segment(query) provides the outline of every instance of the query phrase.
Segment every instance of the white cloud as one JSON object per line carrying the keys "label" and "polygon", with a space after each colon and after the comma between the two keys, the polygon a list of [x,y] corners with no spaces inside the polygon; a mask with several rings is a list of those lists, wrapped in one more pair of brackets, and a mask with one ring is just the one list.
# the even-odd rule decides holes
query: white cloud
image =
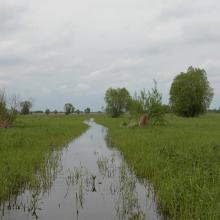
{"label": "white cloud", "polygon": [[185,0],[167,0],[166,3],[162,0],[153,1],[149,0],[114,0],[110,1],[100,0],[85,0],[81,1],[71,0],[40,0],[36,1],[20,0],[2,0],[0,4],[0,85],[5,87],[9,93],[18,93],[24,98],[34,97],[36,109],[48,107],[61,109],[66,101],[70,102],[83,108],[89,105],[94,109],[99,109],[103,102],[104,91],[110,86],[115,87],[126,86],[131,92],[138,91],[143,88],[149,89],[153,84],[152,79],[157,79],[159,88],[164,93],[164,100],[168,101],[169,87],[175,75],[187,69],[190,65],[205,68],[211,83],[215,90],[215,98],[213,102],[214,107],[220,106],[219,68],[220,52],[220,32],[219,28],[220,18],[219,14],[220,4],[218,0],[206,1],[197,0],[193,1]]}

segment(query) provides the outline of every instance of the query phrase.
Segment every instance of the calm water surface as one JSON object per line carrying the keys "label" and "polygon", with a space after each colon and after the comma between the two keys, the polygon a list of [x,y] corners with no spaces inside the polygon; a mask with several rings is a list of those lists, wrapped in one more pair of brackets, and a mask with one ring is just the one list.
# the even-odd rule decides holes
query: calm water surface
{"label": "calm water surface", "polygon": [[25,190],[23,194],[1,205],[0,212],[0,219],[5,220],[12,219],[21,220],[37,219],[46,220],[99,220],[148,219],[152,220],[157,219],[162,219],[158,213],[152,188],[145,182],[138,180],[135,175],[128,167],[119,151],[109,145],[107,129],[97,124],[92,120],[86,122],[91,126],[86,132],[77,139],[72,142],[61,152],[55,152],[53,157],[59,160],[58,167],[49,170],[50,181],[45,190],[40,189],[36,190]]}

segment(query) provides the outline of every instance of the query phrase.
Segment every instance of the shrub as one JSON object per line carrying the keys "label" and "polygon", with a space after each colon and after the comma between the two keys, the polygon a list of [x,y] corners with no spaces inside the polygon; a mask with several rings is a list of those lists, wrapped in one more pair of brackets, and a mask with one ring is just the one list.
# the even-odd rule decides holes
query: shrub
{"label": "shrub", "polygon": [[[17,115],[17,97],[15,96],[11,96],[11,97],[8,101],[6,98],[5,92],[4,90],[0,90],[0,128],[7,128],[11,126],[15,120]],[[7,105],[9,105],[9,108],[7,108]]]}
{"label": "shrub", "polygon": [[143,90],[141,91],[139,97],[136,93],[135,95],[132,99],[130,103],[130,113],[132,117],[139,118],[142,114],[146,113],[153,124],[164,124],[164,119],[165,113],[164,108],[162,104],[162,94],[158,92],[156,80],[155,82],[154,80],[154,86],[151,91],[145,92],[147,91]]}

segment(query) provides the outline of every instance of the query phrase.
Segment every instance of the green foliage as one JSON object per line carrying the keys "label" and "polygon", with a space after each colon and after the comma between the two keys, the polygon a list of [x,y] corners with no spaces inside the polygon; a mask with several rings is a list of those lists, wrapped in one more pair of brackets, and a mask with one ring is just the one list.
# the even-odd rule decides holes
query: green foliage
{"label": "green foliage", "polygon": [[52,115],[48,117],[34,115],[30,116],[18,116],[13,127],[10,129],[0,129],[0,201],[11,198],[12,194],[17,194],[24,191],[21,191],[27,187],[30,189],[34,187],[39,178],[45,179],[45,183],[51,170],[48,171],[49,167],[48,160],[50,156],[54,153],[54,150],[58,150],[74,138],[78,136],[87,129],[88,126],[83,123],[86,117],[80,117],[57,115]]}
{"label": "green foliage", "polygon": [[129,103],[131,98],[129,93],[126,88],[118,88],[116,89],[110,88],[106,91],[105,96],[106,108],[106,112],[113,117],[119,117],[120,115],[128,110]]}
{"label": "green foliage", "polygon": [[4,112],[6,108],[6,101],[5,92],[1,90],[0,91],[0,112]]}
{"label": "green foliage", "polygon": [[[0,90],[0,128],[6,128],[11,126],[15,120],[17,116],[17,98],[16,96],[12,96],[10,100],[10,104],[6,98],[5,92],[4,90]],[[10,106],[8,110],[7,105],[9,105]]]}
{"label": "green foliage", "polygon": [[27,100],[20,103],[21,110],[21,114],[26,115],[30,113],[30,109],[32,108],[32,102],[29,100]]}
{"label": "green foliage", "polygon": [[53,113],[56,114],[59,112],[56,110],[54,110]]}
{"label": "green foliage", "polygon": [[50,114],[50,110],[48,109],[46,109],[45,112],[46,115],[49,115]]}
{"label": "green foliage", "polygon": [[189,117],[193,117],[203,113],[207,110],[212,100],[214,94],[212,89],[209,84],[205,70],[197,68],[189,67],[186,73],[183,72],[176,76],[171,86],[170,93],[170,103],[174,112],[180,116]]}
{"label": "green foliage", "polygon": [[[134,96],[131,100],[130,98],[129,109],[129,111],[131,116],[137,119],[143,114],[147,112],[147,110],[145,108],[144,101],[146,101],[141,99],[144,98],[140,95],[139,97],[136,92]],[[141,95],[144,92],[145,93],[144,89],[142,92],[141,90]]]}
{"label": "green foliage", "polygon": [[154,86],[150,92],[149,90],[147,94],[145,90],[143,90],[141,91],[139,97],[136,93],[132,100],[131,98],[130,107],[130,112],[131,116],[138,118],[139,117],[144,113],[147,113],[149,117],[153,124],[164,124],[164,117],[165,113],[164,108],[162,104],[162,94],[160,94],[157,88],[157,84],[155,80],[154,82]]}
{"label": "green foliage", "polygon": [[91,110],[90,109],[88,106],[84,111],[86,114],[89,114]]}
{"label": "green foliage", "polygon": [[168,105],[164,104],[163,107],[165,113],[172,113],[172,110],[170,105]]}
{"label": "green foliage", "polygon": [[1,123],[4,119],[7,113],[6,102],[5,92],[4,91],[0,91],[0,121]]}
{"label": "green foliage", "polygon": [[66,115],[73,113],[75,109],[73,105],[70,103],[66,103],[64,106],[64,111]]}
{"label": "green foliage", "polygon": [[162,103],[162,94],[160,94],[157,88],[157,85],[155,80],[155,84],[151,91],[148,91],[148,95],[146,101],[146,109],[148,110],[148,114],[151,121],[152,119],[153,124],[164,124],[164,120],[165,112]]}
{"label": "green foliage", "polygon": [[125,117],[115,119],[100,115],[94,116],[96,121],[108,127],[111,138],[114,146],[118,148],[122,153],[129,166],[132,167],[140,178],[144,178],[151,183],[155,190],[156,194],[156,200],[160,209],[164,215],[164,219],[177,220],[209,219],[216,220],[220,219],[219,205],[220,201],[219,173],[220,169],[220,137],[219,133],[220,129],[220,114],[211,113],[200,117],[192,118],[184,118],[175,116],[171,114],[167,115],[165,119],[168,122],[166,126],[151,126],[144,128],[137,127],[133,129],[129,129],[119,125],[125,121]]}

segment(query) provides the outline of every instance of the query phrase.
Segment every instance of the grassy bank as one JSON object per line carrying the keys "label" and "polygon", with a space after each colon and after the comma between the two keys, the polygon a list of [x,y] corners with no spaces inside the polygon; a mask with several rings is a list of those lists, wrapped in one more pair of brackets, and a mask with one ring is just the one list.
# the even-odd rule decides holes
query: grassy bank
{"label": "grassy bank", "polygon": [[124,118],[115,119],[104,116],[96,116],[96,121],[108,127],[114,144],[123,152],[125,158],[131,167],[133,167],[138,176],[146,178],[152,183],[155,189],[158,203],[160,208],[165,216],[169,219],[220,219],[220,114],[209,114],[196,118],[182,118],[171,115],[166,116],[168,123],[166,126],[157,127],[151,126],[144,128],[129,128],[121,127],[120,124],[128,119]]}
{"label": "grassy bank", "polygon": [[74,138],[78,136],[87,129],[87,125],[83,124],[84,117],[78,116],[19,116],[16,121],[13,127],[8,129],[0,129],[0,201],[6,199],[10,196],[19,193],[23,188],[28,186],[31,187],[35,185],[40,176],[44,178],[50,178],[52,170],[48,170],[49,162],[51,167],[55,168],[56,164],[55,157],[51,158],[51,153],[55,149],[60,149],[66,144]]}

